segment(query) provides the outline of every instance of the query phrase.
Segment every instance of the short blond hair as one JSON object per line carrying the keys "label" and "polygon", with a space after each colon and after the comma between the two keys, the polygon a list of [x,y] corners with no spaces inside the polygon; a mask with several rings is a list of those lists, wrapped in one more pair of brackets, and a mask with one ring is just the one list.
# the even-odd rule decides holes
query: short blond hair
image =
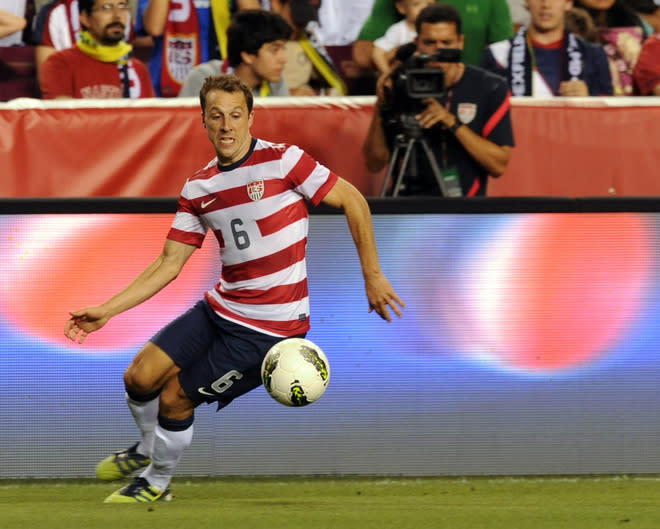
{"label": "short blond hair", "polygon": [[219,74],[221,75],[210,76],[206,78],[200,90],[200,105],[204,113],[206,106],[206,98],[208,93],[213,90],[218,90],[230,93],[243,92],[247,106],[248,112],[252,112],[254,99],[251,89],[234,74]]}

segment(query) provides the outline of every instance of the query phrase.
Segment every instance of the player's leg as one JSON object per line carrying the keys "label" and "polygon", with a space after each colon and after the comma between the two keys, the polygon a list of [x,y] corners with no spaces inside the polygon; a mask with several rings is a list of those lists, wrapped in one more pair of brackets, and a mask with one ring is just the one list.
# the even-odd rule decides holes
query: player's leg
{"label": "player's leg", "polygon": [[180,457],[192,441],[193,432],[194,408],[202,402],[217,402],[219,410],[236,398],[261,385],[260,367],[264,356],[268,349],[282,338],[263,334],[225,320],[211,316],[214,320],[215,338],[206,354],[168,380],[160,395],[160,405],[150,465],[132,483],[110,495],[105,501],[109,503],[123,503],[156,501],[170,498],[169,485]]}
{"label": "player's leg", "polygon": [[154,440],[154,430],[157,420],[159,405],[159,394],[168,379],[173,377],[180,369],[174,362],[162,349],[152,342],[148,342],[138,353],[124,373],[125,396],[128,407],[140,432],[140,440],[129,448],[112,454],[99,463],[96,468],[96,478],[107,481],[120,479],[149,464]]}
{"label": "player's leg", "polygon": [[154,433],[154,443],[150,465],[133,482],[110,495],[104,502],[109,503],[129,503],[159,501],[171,499],[169,485],[179,460],[192,440],[193,432],[194,410],[199,402],[195,403],[188,398],[181,387],[177,376],[173,376],[167,382],[160,395],[160,411]]}
{"label": "player's leg", "polygon": [[154,429],[156,425],[159,407],[159,394],[167,382],[179,372],[180,368],[165,351],[153,342],[148,342],[133,360],[125,372],[124,377],[127,404],[141,433],[141,439],[135,447],[136,452],[150,457],[154,440]]}
{"label": "player's leg", "polygon": [[96,472],[99,479],[108,480],[120,479],[149,464],[154,442],[154,432],[157,422],[161,390],[183,367],[194,362],[209,347],[215,332],[213,321],[208,315],[203,303],[197,305],[159,331],[137,354],[125,372],[124,377],[127,404],[140,431],[141,436],[139,441],[128,449],[112,454],[98,464]]}

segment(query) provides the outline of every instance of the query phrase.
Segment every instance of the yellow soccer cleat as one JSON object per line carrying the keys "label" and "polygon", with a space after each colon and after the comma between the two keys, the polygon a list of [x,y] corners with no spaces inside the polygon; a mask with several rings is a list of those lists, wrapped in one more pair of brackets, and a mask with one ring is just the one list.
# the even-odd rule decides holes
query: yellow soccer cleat
{"label": "yellow soccer cleat", "polygon": [[131,474],[135,471],[149,465],[151,461],[150,458],[136,452],[137,443],[128,449],[112,454],[99,463],[96,468],[96,475],[99,480],[110,481],[121,479]]}
{"label": "yellow soccer cleat", "polygon": [[151,486],[145,478],[141,477],[136,477],[133,482],[114,492],[105,499],[103,503],[139,503],[159,501],[170,501],[172,496],[169,488],[161,491]]}

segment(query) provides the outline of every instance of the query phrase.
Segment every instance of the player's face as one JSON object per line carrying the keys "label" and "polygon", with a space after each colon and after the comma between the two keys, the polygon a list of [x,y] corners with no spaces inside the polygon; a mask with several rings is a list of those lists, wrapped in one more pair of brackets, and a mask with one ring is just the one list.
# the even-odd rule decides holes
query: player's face
{"label": "player's face", "polygon": [[248,112],[247,104],[243,92],[227,92],[219,90],[211,90],[206,96],[206,106],[203,116],[203,122],[210,140],[213,144],[221,165],[227,165],[237,162],[248,153],[251,142],[250,128],[253,120],[253,112]]}
{"label": "player's face", "polygon": [[526,0],[526,6],[530,12],[531,22],[537,31],[544,33],[564,28],[566,13],[572,8],[572,1],[568,0]]}
{"label": "player's face", "polygon": [[[417,53],[430,55],[441,49],[446,48],[463,49],[464,41],[464,36],[458,34],[456,26],[453,22],[440,22],[436,23],[422,23],[419,34],[416,39]],[[450,78],[456,68],[458,63],[452,63],[434,62],[432,61],[427,63],[427,67],[443,69],[448,79]]]}
{"label": "player's face", "polygon": [[97,42],[104,45],[113,45],[123,40],[130,10],[130,4],[124,0],[96,0],[91,15],[81,11],[80,16],[81,22]]}
{"label": "player's face", "polygon": [[285,50],[286,40],[277,40],[263,44],[257,54],[248,56],[248,63],[251,67],[259,80],[265,80],[269,82],[279,82],[281,78],[287,59]]}

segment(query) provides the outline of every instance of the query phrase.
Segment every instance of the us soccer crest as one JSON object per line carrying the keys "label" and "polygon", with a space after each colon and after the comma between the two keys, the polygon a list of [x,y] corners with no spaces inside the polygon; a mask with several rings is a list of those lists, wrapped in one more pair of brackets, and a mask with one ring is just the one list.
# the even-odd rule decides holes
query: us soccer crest
{"label": "us soccer crest", "polygon": [[190,71],[195,65],[197,61],[197,49],[195,36],[176,35],[166,38],[164,49],[166,56],[166,64],[170,76],[180,84],[182,84]]}
{"label": "us soccer crest", "polygon": [[459,103],[457,111],[457,116],[460,122],[464,124],[468,124],[475,118],[477,110],[477,105],[473,103]]}
{"label": "us soccer crest", "polygon": [[249,198],[254,201],[258,201],[263,197],[265,189],[264,179],[257,179],[259,180],[254,180],[248,183],[246,187]]}

